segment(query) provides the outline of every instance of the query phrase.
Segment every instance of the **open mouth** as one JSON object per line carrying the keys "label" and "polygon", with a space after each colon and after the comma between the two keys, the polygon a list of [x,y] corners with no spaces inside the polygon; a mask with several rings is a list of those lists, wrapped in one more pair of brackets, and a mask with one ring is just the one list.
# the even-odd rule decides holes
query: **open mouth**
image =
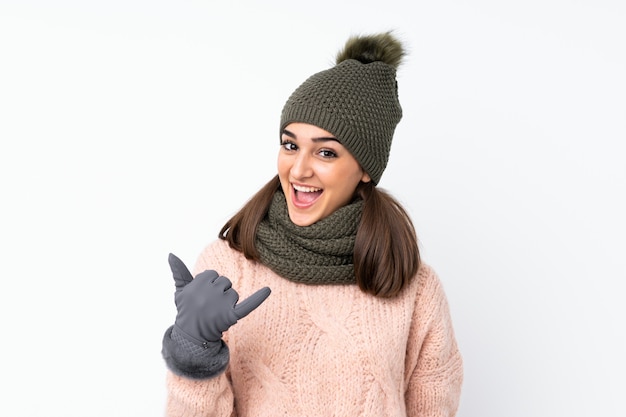
{"label": "open mouth", "polygon": [[294,193],[293,201],[296,206],[301,207],[307,207],[311,205],[320,197],[323,192],[322,188],[311,187],[292,184],[293,189]]}

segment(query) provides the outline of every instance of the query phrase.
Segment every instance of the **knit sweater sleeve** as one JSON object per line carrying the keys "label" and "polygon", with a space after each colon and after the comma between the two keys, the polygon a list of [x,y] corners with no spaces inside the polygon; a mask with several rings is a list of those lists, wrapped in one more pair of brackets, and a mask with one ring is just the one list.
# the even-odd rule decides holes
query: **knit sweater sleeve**
{"label": "knit sweater sleeve", "polygon": [[[225,364],[212,368],[226,368],[225,372],[220,371],[208,378],[190,378],[186,373],[167,371],[167,392],[166,417],[219,417],[236,416],[234,409],[234,396],[230,379],[230,373],[227,367],[228,360]],[[215,251],[215,245],[209,245],[198,259],[193,271],[194,276],[207,269],[214,269],[221,273],[228,260],[223,258]],[[222,347],[219,351],[228,351],[227,344],[227,331],[221,342]],[[166,337],[171,334],[171,330],[167,330]],[[200,358],[206,365],[210,362]]]}
{"label": "knit sweater sleeve", "polygon": [[168,393],[166,407],[166,417],[221,417],[234,416],[234,398],[227,373],[211,379],[197,380],[183,377],[168,371],[167,378],[167,387]]}
{"label": "knit sweater sleeve", "polygon": [[409,370],[406,397],[407,415],[411,417],[451,417],[457,414],[463,377],[462,359],[456,341],[447,300],[440,281],[432,269],[425,267],[421,277],[420,290],[416,303],[408,349]]}

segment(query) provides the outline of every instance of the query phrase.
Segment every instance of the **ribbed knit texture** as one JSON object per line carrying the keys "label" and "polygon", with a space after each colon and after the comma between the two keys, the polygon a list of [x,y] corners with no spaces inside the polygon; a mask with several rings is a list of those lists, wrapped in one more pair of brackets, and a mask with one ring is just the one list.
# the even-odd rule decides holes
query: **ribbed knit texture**
{"label": "ribbed knit texture", "polygon": [[199,381],[168,373],[168,416],[229,416],[248,417],[349,416],[438,417],[455,415],[458,406],[462,376],[462,360],[457,348],[446,299],[439,279],[427,265],[423,265],[411,283],[397,298],[385,299],[365,294],[355,285],[305,285],[284,279],[263,265],[246,260],[242,254],[229,248],[226,242],[218,240],[204,251],[195,268],[196,273],[206,269],[213,269],[230,278],[242,300],[264,285],[272,288],[272,294],[261,306],[228,330],[224,335],[232,356],[226,372],[217,377]]}
{"label": "ribbed knit texture", "polygon": [[317,73],[310,77],[295,90],[286,102],[281,115],[280,132],[291,122],[301,122],[315,125],[333,134],[350,152],[370,176],[374,183],[378,183],[388,162],[393,135],[396,127],[402,116],[402,111],[398,98],[395,67],[378,61],[364,64],[354,59],[348,59],[329,69]]}
{"label": "ribbed knit texture", "polygon": [[262,262],[283,277],[298,282],[310,284],[342,284],[355,283],[353,256],[356,233],[361,216],[363,204],[361,199],[340,208],[315,224],[304,227],[296,225],[290,220],[285,196],[282,190],[277,190],[266,218],[261,222],[257,231],[256,247],[259,252]]}
{"label": "ribbed knit texture", "polygon": [[218,375],[225,370],[229,362],[229,350],[227,345],[220,340],[216,342],[208,343],[206,347],[199,346],[182,335],[176,330],[176,326],[171,326],[165,333],[163,340],[162,354],[169,369],[175,373],[182,376],[194,379],[204,379]]}

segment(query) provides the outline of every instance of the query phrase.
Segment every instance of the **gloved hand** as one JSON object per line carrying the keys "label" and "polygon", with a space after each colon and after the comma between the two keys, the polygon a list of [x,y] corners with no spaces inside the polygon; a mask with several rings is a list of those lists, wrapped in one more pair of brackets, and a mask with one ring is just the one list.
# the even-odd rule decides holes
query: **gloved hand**
{"label": "gloved hand", "polygon": [[169,262],[176,285],[175,302],[178,312],[173,330],[200,346],[207,347],[208,343],[220,341],[224,332],[259,306],[269,295],[271,291],[268,287],[262,288],[240,303],[238,303],[239,295],[231,286],[230,279],[218,275],[217,271],[207,270],[199,274],[194,278],[181,260],[173,254],[169,254]]}

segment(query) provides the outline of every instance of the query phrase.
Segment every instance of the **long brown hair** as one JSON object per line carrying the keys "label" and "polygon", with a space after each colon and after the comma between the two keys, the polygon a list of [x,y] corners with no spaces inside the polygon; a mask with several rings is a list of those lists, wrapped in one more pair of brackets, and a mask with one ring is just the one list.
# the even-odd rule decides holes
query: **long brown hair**
{"label": "long brown hair", "polygon": [[[362,291],[381,297],[390,297],[398,295],[416,273],[420,265],[420,258],[418,244],[414,226],[406,210],[391,195],[369,182],[359,184],[355,192],[364,202],[361,220],[357,231],[353,254],[354,268],[357,284]],[[260,261],[259,254],[255,246],[255,238],[258,225],[268,212],[274,194],[280,187],[280,180],[276,175],[254,195],[222,228],[218,238],[228,241],[230,247],[243,253],[248,260]]]}

